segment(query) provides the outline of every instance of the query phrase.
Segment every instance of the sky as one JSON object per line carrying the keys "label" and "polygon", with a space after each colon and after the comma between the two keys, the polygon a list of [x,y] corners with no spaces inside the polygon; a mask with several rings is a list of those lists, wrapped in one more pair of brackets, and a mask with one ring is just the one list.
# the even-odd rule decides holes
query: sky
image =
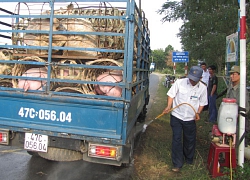
{"label": "sky", "polygon": [[[177,22],[170,23],[168,22],[162,23],[161,20],[163,16],[157,14],[157,10],[161,8],[162,4],[168,0],[156,0],[152,1],[148,0],[141,0],[141,5],[142,9],[145,13],[145,17],[148,19],[149,23],[150,34],[151,42],[151,49],[154,50],[162,48],[160,49],[165,49],[168,45],[172,45],[174,49],[174,50],[178,50],[181,51],[181,49],[180,38],[177,38],[177,33],[179,33],[179,28],[181,27],[182,23],[181,21]],[[139,5],[139,0],[136,0],[138,7]]]}

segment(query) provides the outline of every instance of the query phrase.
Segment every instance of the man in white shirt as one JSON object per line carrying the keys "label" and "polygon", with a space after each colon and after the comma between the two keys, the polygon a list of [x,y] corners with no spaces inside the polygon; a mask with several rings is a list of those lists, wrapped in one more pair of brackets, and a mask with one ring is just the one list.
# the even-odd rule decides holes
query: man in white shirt
{"label": "man in white shirt", "polygon": [[168,97],[168,104],[162,113],[169,113],[171,110],[170,123],[173,132],[172,141],[172,154],[171,154],[173,165],[172,171],[178,172],[183,165],[185,158],[186,163],[191,164],[193,163],[196,141],[196,120],[200,119],[199,115],[202,111],[204,106],[207,105],[207,86],[200,82],[202,75],[202,71],[201,67],[197,66],[192,66],[187,77],[188,78],[179,79],[175,82],[167,93]]}
{"label": "man in white shirt", "polygon": [[[209,79],[210,75],[208,69],[207,68],[207,64],[204,62],[203,61],[200,65],[200,66],[203,70],[201,81],[205,83],[208,88]],[[203,109],[203,111],[207,111],[209,106],[207,104]]]}
{"label": "man in white shirt", "polygon": [[209,76],[209,72],[207,68],[207,64],[204,62],[203,61],[200,65],[203,70],[202,77],[201,81],[204,82],[208,87],[209,78],[210,74]]}

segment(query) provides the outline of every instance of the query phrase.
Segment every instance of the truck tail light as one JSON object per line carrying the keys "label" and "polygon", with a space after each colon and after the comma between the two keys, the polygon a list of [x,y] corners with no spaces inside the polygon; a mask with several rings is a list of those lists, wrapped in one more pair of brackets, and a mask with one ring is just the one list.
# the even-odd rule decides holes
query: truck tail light
{"label": "truck tail light", "polygon": [[0,129],[0,144],[8,145],[9,143],[9,132],[7,131],[1,131]]}
{"label": "truck tail light", "polygon": [[120,160],[121,156],[121,147],[119,146],[112,146],[97,144],[93,144],[89,143],[89,145],[88,156],[93,157],[109,159],[114,160]]}

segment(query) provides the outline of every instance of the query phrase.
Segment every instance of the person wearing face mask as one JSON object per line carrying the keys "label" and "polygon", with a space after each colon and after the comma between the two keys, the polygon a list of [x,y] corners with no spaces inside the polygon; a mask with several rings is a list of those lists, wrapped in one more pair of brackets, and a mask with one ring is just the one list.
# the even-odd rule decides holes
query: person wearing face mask
{"label": "person wearing face mask", "polygon": [[198,66],[192,66],[187,77],[188,78],[179,79],[175,82],[167,93],[168,97],[168,101],[167,106],[162,113],[167,113],[171,112],[170,119],[170,123],[172,130],[173,134],[172,139],[172,152],[171,154],[173,166],[172,171],[177,172],[182,168],[185,160],[187,164],[192,164],[194,156],[196,143],[196,120],[200,120],[200,114],[202,111],[204,106],[207,105],[207,86],[200,82],[200,80],[202,77],[203,70]]}

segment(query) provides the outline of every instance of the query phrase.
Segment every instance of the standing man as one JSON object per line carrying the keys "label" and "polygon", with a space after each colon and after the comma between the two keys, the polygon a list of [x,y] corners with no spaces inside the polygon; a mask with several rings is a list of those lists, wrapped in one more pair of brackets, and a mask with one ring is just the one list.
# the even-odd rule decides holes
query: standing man
{"label": "standing man", "polygon": [[[230,73],[230,77],[231,83],[228,88],[227,91],[226,97],[228,98],[232,98],[236,99],[236,102],[239,106],[240,94],[240,67],[235,65],[234,65],[229,72]],[[247,90],[246,91],[245,97],[245,101],[246,115],[249,111],[249,94]],[[249,126],[249,122],[247,118],[245,120],[245,133],[243,134],[249,134],[250,131]],[[250,141],[248,135],[245,135],[245,145],[247,146]],[[238,142],[237,144],[239,144]],[[241,140],[241,137],[240,138]]]}
{"label": "standing man", "polygon": [[[183,165],[185,159],[186,163],[191,164],[193,163],[196,141],[196,124],[195,120],[200,120],[200,114],[202,111],[204,106],[207,105],[207,86],[200,82],[202,75],[202,69],[198,66],[192,66],[187,77],[188,78],[179,79],[175,82],[167,93],[168,97],[168,102],[167,106],[162,113],[169,113],[172,107],[176,107],[171,113],[170,119],[170,123],[172,130],[173,134],[172,139],[172,157],[173,167],[171,171],[178,172]],[[186,103],[188,104],[181,104]]]}
{"label": "standing man", "polygon": [[201,81],[205,83],[207,85],[208,85],[209,79],[209,72],[207,68],[207,64],[204,62],[203,61],[200,65],[203,70],[202,77]]}
{"label": "standing man", "polygon": [[[235,65],[234,65],[229,72],[230,74],[230,79],[231,83],[228,88],[227,91],[226,97],[228,98],[232,98],[236,99],[238,105],[239,105],[240,93],[240,67]],[[249,94],[247,90],[246,91],[246,96],[245,101],[246,113],[248,113],[249,109]]]}
{"label": "standing man", "polygon": [[208,89],[208,95],[209,113],[209,122],[214,123],[216,123],[217,119],[218,111],[216,105],[217,91],[218,83],[218,79],[215,73],[216,69],[217,68],[213,65],[210,65],[208,68],[209,74],[210,74],[209,78]]}
{"label": "standing man", "polygon": [[[209,75],[210,77],[209,72],[207,68],[207,64],[204,62],[203,61],[200,65],[203,70],[202,77],[201,81],[204,82],[208,87],[209,79]],[[207,111],[209,109],[209,105],[206,105],[203,109],[203,111]]]}
{"label": "standing man", "polygon": [[[226,94],[226,98],[231,98],[236,99],[236,103],[237,103],[239,107],[240,93],[240,67],[236,65],[234,65],[229,72],[230,74],[230,83],[227,89],[220,93],[217,98],[218,98]],[[249,94],[246,88],[245,101],[245,103],[246,115],[249,111]],[[245,128],[246,134],[249,134],[250,132],[249,122],[247,118],[246,119],[245,124]],[[248,136],[244,136],[246,137],[245,142],[245,143],[247,146],[249,142],[250,144],[250,138],[249,140]]]}

